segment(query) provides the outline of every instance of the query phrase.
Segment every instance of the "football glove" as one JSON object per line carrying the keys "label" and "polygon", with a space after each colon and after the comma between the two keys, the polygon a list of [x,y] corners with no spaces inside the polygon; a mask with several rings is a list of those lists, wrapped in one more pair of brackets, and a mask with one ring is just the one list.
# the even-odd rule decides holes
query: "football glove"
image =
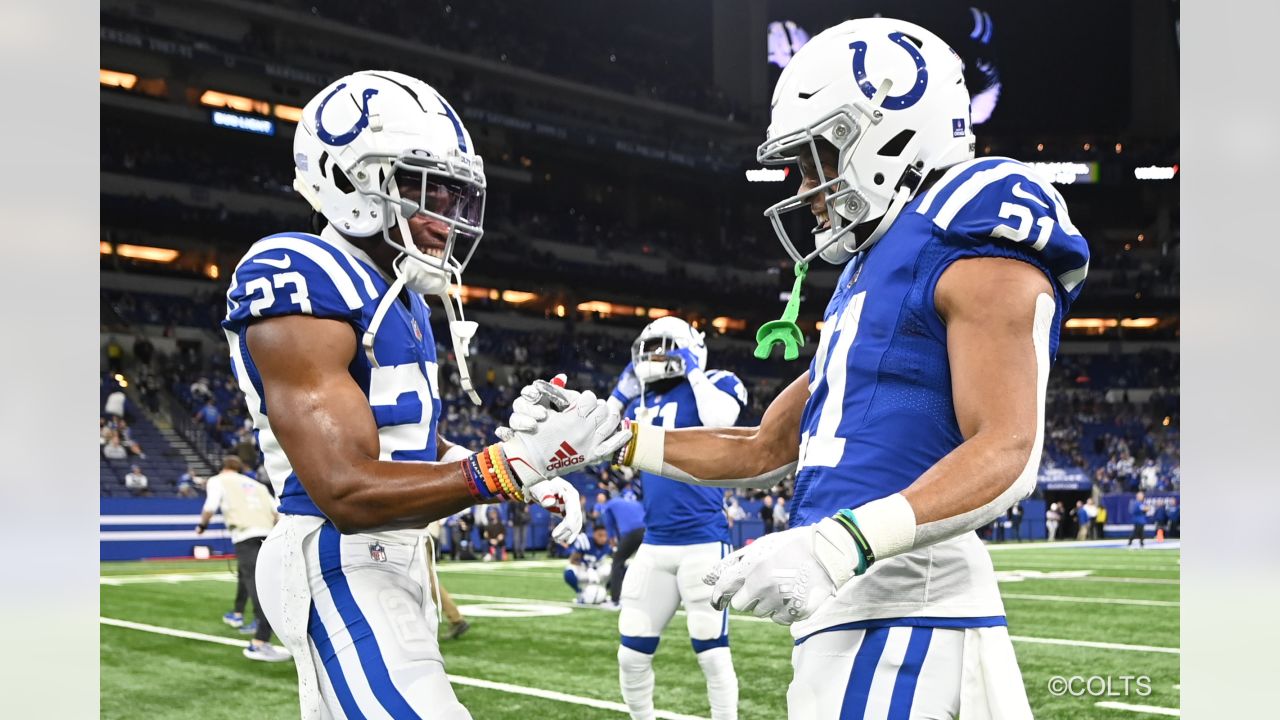
{"label": "football glove", "polygon": [[718,611],[728,607],[785,625],[805,620],[855,575],[865,571],[867,564],[852,534],[843,524],[832,518],[825,518],[818,523],[764,536],[721,560],[702,580],[712,586],[711,603]]}
{"label": "football glove", "polygon": [[703,369],[700,364],[698,358],[692,350],[688,348],[677,348],[668,352],[668,357],[677,357],[682,359],[683,372],[686,377],[696,369],[700,370]]}
{"label": "football glove", "polygon": [[[499,434],[503,451],[522,487],[528,487],[548,479],[569,473],[603,457],[611,456],[630,439],[630,430],[618,430],[619,414],[589,391],[580,393],[559,388],[544,381],[537,381],[534,386],[526,387],[514,402],[509,427]],[[531,399],[548,397],[550,408]]]}
{"label": "football glove", "polygon": [[553,513],[563,516],[563,520],[552,530],[551,536],[557,543],[566,544],[580,533],[584,520],[579,494],[572,484],[561,478],[551,478],[523,488],[526,503],[535,503]]}

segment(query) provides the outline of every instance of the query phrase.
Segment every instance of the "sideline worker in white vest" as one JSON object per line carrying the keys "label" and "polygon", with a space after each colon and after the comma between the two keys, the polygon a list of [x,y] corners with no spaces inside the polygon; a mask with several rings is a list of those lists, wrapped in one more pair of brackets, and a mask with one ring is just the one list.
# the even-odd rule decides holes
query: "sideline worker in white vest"
{"label": "sideline worker in white vest", "polygon": [[237,456],[226,456],[223,461],[221,472],[209,478],[206,485],[207,496],[196,531],[200,535],[206,530],[212,517],[220,508],[234,546],[237,559],[239,585],[253,601],[256,627],[253,639],[243,653],[249,659],[270,662],[282,662],[290,659],[289,653],[282,648],[273,647],[269,642],[272,632],[270,625],[262,613],[255,582],[256,561],[263,542],[277,520],[276,502],[263,484],[241,473],[244,465]]}

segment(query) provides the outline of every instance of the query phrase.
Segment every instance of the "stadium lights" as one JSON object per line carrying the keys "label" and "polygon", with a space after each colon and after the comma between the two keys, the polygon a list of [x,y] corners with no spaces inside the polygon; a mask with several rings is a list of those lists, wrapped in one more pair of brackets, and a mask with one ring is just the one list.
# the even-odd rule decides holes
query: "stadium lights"
{"label": "stadium lights", "polygon": [[200,103],[205,106],[232,109],[240,112],[270,115],[270,104],[265,101],[242,96],[233,95],[212,90],[207,90],[200,96]]}
{"label": "stadium lights", "polygon": [[100,69],[100,85],[119,87],[130,91],[136,84],[139,76],[132,74],[104,69]]}
{"label": "stadium lights", "polygon": [[511,304],[519,304],[538,299],[538,295],[535,293],[521,291],[507,290],[501,291],[501,300]]}
{"label": "stadium lights", "polygon": [[205,271],[206,276],[212,279],[218,279],[220,275],[219,265],[211,263],[206,266]]}
{"label": "stadium lights", "polygon": [[745,330],[746,326],[746,320],[721,316],[714,318],[711,322],[711,326],[718,330],[721,334],[729,330],[733,330],[738,331]]}
{"label": "stadium lights", "polygon": [[[126,258],[161,263],[171,263],[180,255],[180,251],[173,249],[127,244],[119,244],[114,247],[114,254]],[[100,244],[100,254],[111,254],[110,245],[104,242]]]}
{"label": "stadium lights", "polygon": [[789,175],[789,167],[782,168],[768,168],[750,169],[745,172],[747,182],[783,182]]}
{"label": "stadium lights", "polygon": [[1121,319],[1111,318],[1071,318],[1066,321],[1065,327],[1069,329],[1105,329],[1119,327],[1147,329],[1159,325],[1159,319],[1151,317],[1142,318],[1125,318]]}
{"label": "stadium lights", "polygon": [[1134,167],[1134,177],[1139,180],[1169,180],[1176,176],[1179,170],[1178,163],[1171,166],[1156,166]]}
{"label": "stadium lights", "polygon": [[587,301],[577,305],[576,309],[581,312],[595,312],[604,315],[612,314],[614,307],[611,303],[603,301]]}
{"label": "stadium lights", "polygon": [[297,107],[278,104],[274,106],[274,115],[278,118],[295,124],[301,122],[302,113],[302,109]]}

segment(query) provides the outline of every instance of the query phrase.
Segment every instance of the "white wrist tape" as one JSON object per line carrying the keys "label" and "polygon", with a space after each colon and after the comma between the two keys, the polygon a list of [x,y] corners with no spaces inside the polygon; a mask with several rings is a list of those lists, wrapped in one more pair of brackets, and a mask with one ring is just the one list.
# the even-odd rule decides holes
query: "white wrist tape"
{"label": "white wrist tape", "polygon": [[663,459],[665,443],[665,432],[663,428],[651,425],[634,424],[630,427],[636,435],[635,451],[630,466],[636,470],[659,474],[663,473]]}
{"label": "white wrist tape", "polygon": [[452,445],[439,460],[441,462],[459,462],[470,457],[474,452],[460,445]]}
{"label": "white wrist tape", "polygon": [[896,493],[887,497],[872,501],[852,510],[856,522],[872,552],[876,561],[912,550],[915,546],[916,530],[916,519],[913,508],[902,494]]}

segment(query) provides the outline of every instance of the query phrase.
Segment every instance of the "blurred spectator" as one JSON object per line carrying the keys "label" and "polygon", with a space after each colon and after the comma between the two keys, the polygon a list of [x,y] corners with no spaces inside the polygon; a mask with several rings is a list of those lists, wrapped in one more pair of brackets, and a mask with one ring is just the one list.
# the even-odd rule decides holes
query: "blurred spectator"
{"label": "blurred spectator", "polygon": [[1091,519],[1090,514],[1083,501],[1077,501],[1075,513],[1077,524],[1077,541],[1087,540]]}
{"label": "blurred spectator", "polygon": [[486,553],[483,559],[487,561],[497,560],[501,561],[506,559],[506,530],[496,507],[489,507],[487,511],[486,522],[483,528],[482,532],[486,545]]}
{"label": "blurred spectator", "polygon": [[103,454],[107,459],[119,461],[125,460],[128,456],[128,452],[125,447],[121,444],[118,437],[114,431],[109,431],[110,435],[107,443],[102,449]]}
{"label": "blurred spectator", "polygon": [[1062,516],[1061,505],[1057,502],[1052,502],[1046,512],[1046,528],[1048,540],[1053,541],[1057,540],[1059,526]]}
{"label": "blurred spectator", "polygon": [[508,524],[511,530],[512,546],[513,559],[524,559],[528,542],[531,519],[531,515],[527,504],[517,500],[511,500],[506,504]]}
{"label": "blurred spectator", "polygon": [[221,420],[221,414],[218,409],[215,401],[213,397],[209,397],[204,406],[197,410],[192,419],[203,424],[207,430],[211,432],[215,431],[218,427]]}
{"label": "blurred spectator", "polygon": [[135,496],[148,495],[148,477],[143,473],[137,464],[131,466],[131,471],[125,475],[124,480],[125,487]]}
{"label": "blurred spectator", "polygon": [[1023,510],[1020,501],[1014,503],[1009,509],[1007,513],[1008,519],[1011,525],[1012,533],[1014,537],[1017,541],[1021,542],[1022,538],[1020,529],[1023,516]]}
{"label": "blurred spectator", "polygon": [[1131,547],[1134,539],[1138,539],[1140,547],[1145,547],[1145,525],[1147,521],[1147,515],[1148,509],[1145,500],[1145,496],[1143,492],[1139,490],[1130,504],[1130,514],[1133,525],[1132,531],[1127,543],[1127,547]]}
{"label": "blurred spectator", "polygon": [[199,495],[199,487],[203,486],[204,481],[196,475],[193,469],[188,465],[184,473],[179,477],[178,484],[178,494],[183,497],[195,497]]}
{"label": "blurred spectator", "polygon": [[773,502],[774,503],[773,497],[769,495],[765,495],[762,499],[762,504],[759,511],[759,515],[763,523],[763,534],[771,534],[774,530]]}
{"label": "blurred spectator", "polygon": [[124,350],[115,337],[113,336],[109,338],[106,348],[106,352],[109,372],[114,375],[122,372],[123,368],[122,366],[124,354]]}
{"label": "blurred spectator", "polygon": [[116,389],[108,395],[103,407],[104,414],[112,417],[119,418],[125,417],[126,405],[126,396],[122,389]]}
{"label": "blurred spectator", "polygon": [[144,367],[150,367],[154,353],[154,347],[150,341],[144,336],[138,336],[133,345],[133,355],[135,360]]}
{"label": "blurred spectator", "polygon": [[780,495],[775,502],[773,512],[774,528],[785,530],[789,527],[789,512],[786,506],[786,499]]}

